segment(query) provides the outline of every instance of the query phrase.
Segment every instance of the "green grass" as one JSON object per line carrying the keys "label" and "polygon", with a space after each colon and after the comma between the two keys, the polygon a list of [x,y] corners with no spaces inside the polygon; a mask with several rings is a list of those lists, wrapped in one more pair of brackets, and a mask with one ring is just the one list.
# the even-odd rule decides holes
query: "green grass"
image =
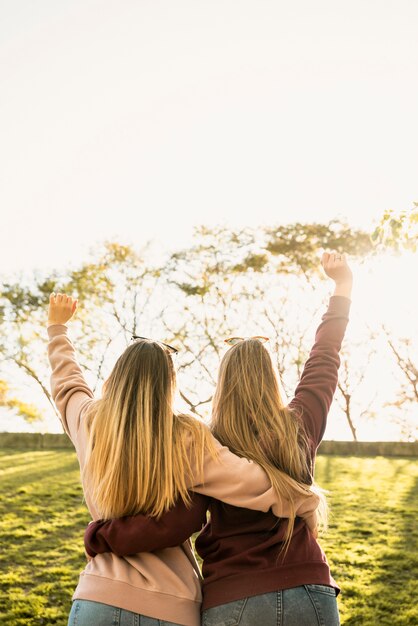
{"label": "green grass", "polygon": [[8,626],[59,625],[66,625],[73,591],[84,562],[84,555],[82,539],[84,529],[90,518],[82,499],[77,460],[72,450],[54,451],[18,452],[0,451],[0,478],[1,482],[0,515],[0,623]]}
{"label": "green grass", "polygon": [[[331,564],[333,574],[342,589],[339,605],[344,626],[411,626],[418,623],[418,500],[418,465],[416,460],[406,459],[339,457],[322,456],[317,461],[317,481],[330,492],[329,497],[332,512],[329,532],[321,542]],[[90,518],[83,504],[77,461],[71,450],[53,451],[0,451],[0,474],[1,484],[0,507],[0,621],[3,626],[66,625],[72,594],[85,561],[82,540],[84,528]]]}

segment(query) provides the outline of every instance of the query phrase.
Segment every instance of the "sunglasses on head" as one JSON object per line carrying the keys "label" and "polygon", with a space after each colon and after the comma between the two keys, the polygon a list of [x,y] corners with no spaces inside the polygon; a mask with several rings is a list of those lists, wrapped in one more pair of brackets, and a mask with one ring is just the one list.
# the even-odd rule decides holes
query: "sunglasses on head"
{"label": "sunglasses on head", "polygon": [[257,340],[261,342],[261,343],[265,343],[270,340],[269,339],[268,337],[262,336],[254,336],[250,337],[231,337],[224,340],[224,342],[228,344],[229,345],[233,346],[243,341],[250,339]]}
{"label": "sunglasses on head", "polygon": [[[166,348],[167,348],[171,355],[172,354],[176,354],[178,353],[178,349],[170,345],[160,341],[156,341],[158,343]],[[134,335],[132,335],[131,340],[132,341],[142,339],[150,341],[155,341],[151,339],[146,337]]]}

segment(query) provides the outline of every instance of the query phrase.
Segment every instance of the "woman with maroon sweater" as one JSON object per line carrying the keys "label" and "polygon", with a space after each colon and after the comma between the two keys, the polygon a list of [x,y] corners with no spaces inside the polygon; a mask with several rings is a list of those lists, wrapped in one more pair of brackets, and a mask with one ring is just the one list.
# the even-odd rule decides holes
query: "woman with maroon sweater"
{"label": "woman with maroon sweater", "polygon": [[[212,433],[236,454],[254,460],[264,468],[273,484],[285,494],[287,489],[278,470],[283,470],[301,485],[312,485],[316,451],[325,431],[327,417],[338,380],[339,352],[348,320],[352,282],[352,274],[343,254],[323,254],[322,264],[327,275],[335,281],[335,291],[316,333],[315,341],[293,399],[286,408],[282,404],[276,375],[269,355],[259,338],[235,339],[232,347],[222,359],[213,406]],[[336,598],[340,590],[331,575],[325,555],[316,539],[316,535],[300,517],[279,520],[271,513],[260,513],[236,507],[212,499],[208,501],[210,519],[196,541],[196,548],[203,560],[203,626],[232,626],[273,625],[290,626],[339,625]],[[86,531],[86,550],[93,556],[100,552],[112,551],[118,554],[128,554],[160,548],[185,539],[181,534],[181,528],[175,527],[176,513],[174,509],[158,520],[141,516],[91,524]],[[196,515],[196,530],[203,518]]]}

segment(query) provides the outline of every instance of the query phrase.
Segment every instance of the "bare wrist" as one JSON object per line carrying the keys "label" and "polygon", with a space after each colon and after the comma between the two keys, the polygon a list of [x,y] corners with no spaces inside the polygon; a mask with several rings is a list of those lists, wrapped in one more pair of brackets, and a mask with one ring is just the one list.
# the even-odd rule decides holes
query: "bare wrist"
{"label": "bare wrist", "polygon": [[337,282],[335,283],[334,294],[334,295],[338,295],[350,298],[351,296],[353,281],[351,280],[345,280],[347,281],[343,281]]}

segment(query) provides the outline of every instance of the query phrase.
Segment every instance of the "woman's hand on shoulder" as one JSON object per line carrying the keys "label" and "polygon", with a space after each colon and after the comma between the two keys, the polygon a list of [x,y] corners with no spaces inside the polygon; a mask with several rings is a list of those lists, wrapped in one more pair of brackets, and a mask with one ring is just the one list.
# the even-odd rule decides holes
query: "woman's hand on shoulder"
{"label": "woman's hand on shoulder", "polygon": [[336,286],[335,289],[334,295],[341,295],[349,298],[351,296],[351,292],[353,280],[353,275],[345,254],[324,252],[321,261],[322,266],[327,276],[334,280]]}
{"label": "woman's hand on shoulder", "polygon": [[77,299],[74,298],[65,294],[57,293],[59,294],[52,293],[49,300],[48,319],[48,326],[56,324],[66,324],[73,316],[77,308]]}

